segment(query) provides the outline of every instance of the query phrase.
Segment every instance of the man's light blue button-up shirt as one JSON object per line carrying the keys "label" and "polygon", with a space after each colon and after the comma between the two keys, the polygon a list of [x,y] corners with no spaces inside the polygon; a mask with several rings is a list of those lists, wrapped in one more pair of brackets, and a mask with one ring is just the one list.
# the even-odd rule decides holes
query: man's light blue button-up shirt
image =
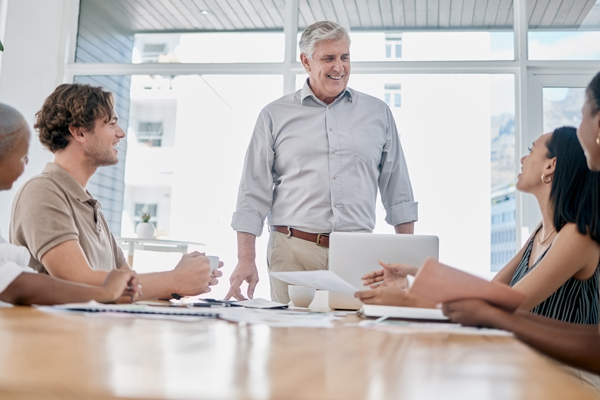
{"label": "man's light blue button-up shirt", "polygon": [[259,115],[247,152],[239,190],[236,210],[233,215],[232,226],[234,230],[261,236],[266,216],[271,225],[282,225],[313,233],[340,231],[372,231],[375,225],[375,212],[378,187],[386,213],[386,223],[396,225],[417,220],[417,204],[414,200],[408,172],[392,113],[384,101],[348,88],[330,106],[316,98],[307,82],[302,89],[267,105]]}

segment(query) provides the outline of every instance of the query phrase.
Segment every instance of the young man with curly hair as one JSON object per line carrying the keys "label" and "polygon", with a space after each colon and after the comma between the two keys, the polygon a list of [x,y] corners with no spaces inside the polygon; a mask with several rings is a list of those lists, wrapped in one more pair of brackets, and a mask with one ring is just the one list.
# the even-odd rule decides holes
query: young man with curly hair
{"label": "young man with curly hair", "polygon": [[[39,134],[40,142],[55,155],[54,162],[48,163],[43,172],[27,182],[16,195],[12,209],[11,232],[11,241],[28,249],[31,255],[31,267],[40,272],[71,281],[96,285],[101,284],[109,272],[116,269],[130,269],[121,249],[117,244],[100,209],[101,205],[86,188],[90,179],[98,167],[117,164],[118,143],[125,138],[125,132],[119,127],[112,94],[99,87],[81,84],[64,84],[59,86],[45,101],[37,116],[35,127]],[[184,295],[197,295],[211,290],[208,286],[216,284],[220,271],[210,272],[209,260],[202,253],[194,252],[184,256],[172,271],[137,275],[143,289],[143,298],[167,298],[173,293]]]}
{"label": "young man with curly hair", "polygon": [[[104,302],[113,302],[124,296],[133,301],[141,292],[134,272],[130,270],[116,270],[109,273],[101,286],[94,286],[68,282],[42,274],[38,274],[28,266],[30,258],[29,253],[25,248],[7,243],[0,234],[0,303],[23,304],[53,304],[69,302],[82,302],[93,300]],[[22,174],[28,161],[28,151],[31,134],[26,122],[21,113],[9,105],[0,103],[0,190],[9,190],[13,184]]]}

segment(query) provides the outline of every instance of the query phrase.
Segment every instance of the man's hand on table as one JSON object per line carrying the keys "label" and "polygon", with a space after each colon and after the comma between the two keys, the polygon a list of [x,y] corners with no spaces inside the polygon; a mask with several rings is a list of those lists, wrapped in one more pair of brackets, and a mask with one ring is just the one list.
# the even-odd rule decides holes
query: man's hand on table
{"label": "man's hand on table", "polygon": [[240,260],[237,265],[230,278],[230,289],[224,299],[227,300],[233,297],[238,300],[246,300],[241,291],[241,286],[244,281],[248,282],[247,296],[251,299],[253,298],[255,288],[259,280],[256,264],[254,260],[246,260],[244,261]]}

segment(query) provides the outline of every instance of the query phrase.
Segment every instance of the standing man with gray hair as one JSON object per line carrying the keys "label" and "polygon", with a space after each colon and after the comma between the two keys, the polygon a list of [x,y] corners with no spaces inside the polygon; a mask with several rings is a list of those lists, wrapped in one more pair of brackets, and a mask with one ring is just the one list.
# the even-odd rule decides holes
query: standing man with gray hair
{"label": "standing man with gray hair", "polygon": [[[396,233],[413,233],[417,214],[417,204],[414,200],[408,172],[392,113],[383,101],[346,87],[351,72],[348,30],[335,22],[321,21],[308,26],[300,38],[301,62],[309,76],[303,88],[266,106],[259,115],[246,155],[232,227],[238,233],[238,264],[230,279],[231,286],[226,298],[244,299],[240,287],[244,280],[248,282],[247,296],[252,298],[258,278],[255,256],[255,238],[262,233],[264,219],[268,216],[271,225],[267,256],[269,271],[286,271],[327,269],[329,233],[333,231],[371,232],[375,226],[375,210],[378,187],[386,213],[386,221],[394,226]],[[271,277],[271,296],[274,301],[289,303],[286,283]]]}

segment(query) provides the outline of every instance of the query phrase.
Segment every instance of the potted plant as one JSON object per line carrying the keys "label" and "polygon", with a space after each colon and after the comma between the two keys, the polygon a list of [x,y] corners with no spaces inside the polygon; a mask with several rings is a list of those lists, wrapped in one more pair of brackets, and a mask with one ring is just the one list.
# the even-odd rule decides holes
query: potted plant
{"label": "potted plant", "polygon": [[144,213],[139,217],[141,221],[136,225],[136,233],[139,238],[149,239],[153,238],[154,233],[154,229],[155,229],[153,224],[149,222],[152,216],[148,213]]}

